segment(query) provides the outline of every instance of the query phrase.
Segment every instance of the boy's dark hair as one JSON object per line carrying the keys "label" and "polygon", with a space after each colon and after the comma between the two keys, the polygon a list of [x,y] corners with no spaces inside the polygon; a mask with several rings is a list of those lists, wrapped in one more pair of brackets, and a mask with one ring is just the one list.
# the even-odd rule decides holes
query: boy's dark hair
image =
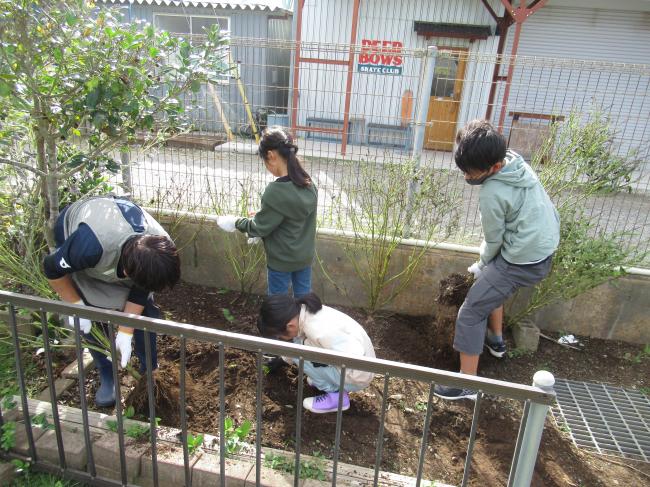
{"label": "boy's dark hair", "polygon": [[471,170],[476,169],[484,171],[489,169],[495,164],[503,160],[506,155],[507,145],[505,139],[488,121],[477,119],[470,122],[457,133],[456,140],[456,149],[454,154],[455,162],[458,168],[465,173]]}
{"label": "boy's dark hair", "polygon": [[281,127],[277,126],[271,126],[264,130],[261,136],[258,153],[265,161],[268,157],[269,150],[277,150],[280,156],[287,161],[288,176],[294,184],[300,187],[305,187],[311,185],[311,180],[310,175],[306,172],[297,156],[298,148],[293,142],[291,135]]}
{"label": "boy's dark hair", "polygon": [[322,310],[322,303],[319,297],[315,293],[310,293],[299,298],[295,298],[288,295],[273,295],[265,297],[260,308],[260,313],[257,324],[260,334],[264,337],[274,338],[285,333],[287,324],[294,318],[300,314],[302,304],[306,305],[308,311],[312,314]]}
{"label": "boy's dark hair", "polygon": [[176,246],[167,236],[145,235],[131,238],[124,244],[121,255],[121,262],[125,273],[137,286],[145,290],[158,292],[167,288],[171,288],[180,280],[180,260]]}

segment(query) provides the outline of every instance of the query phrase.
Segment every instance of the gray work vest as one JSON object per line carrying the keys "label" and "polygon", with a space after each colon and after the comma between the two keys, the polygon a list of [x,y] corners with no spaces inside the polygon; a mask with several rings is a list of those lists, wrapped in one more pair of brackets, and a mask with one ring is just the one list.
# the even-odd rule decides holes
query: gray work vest
{"label": "gray work vest", "polygon": [[143,210],[145,221],[143,232],[136,232],[124,216],[112,196],[92,197],[77,201],[70,206],[64,216],[64,236],[65,240],[78,228],[81,223],[87,224],[97,238],[102,249],[102,255],[95,267],[72,273],[72,278],[88,304],[97,307],[122,311],[126,303],[130,290],[134,285],[131,279],[118,277],[117,271],[123,245],[129,238],[140,235],[156,235],[169,236],[150,214]]}

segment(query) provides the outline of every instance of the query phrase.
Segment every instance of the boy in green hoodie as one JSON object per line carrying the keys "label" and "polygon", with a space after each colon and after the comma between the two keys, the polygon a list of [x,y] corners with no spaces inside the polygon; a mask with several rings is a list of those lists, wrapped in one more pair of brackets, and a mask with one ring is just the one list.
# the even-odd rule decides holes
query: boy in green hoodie
{"label": "boy in green hoodie", "polygon": [[[455,332],[454,348],[460,352],[461,373],[476,375],[480,355],[484,346],[486,329],[489,316],[489,326],[486,346],[491,354],[500,359],[505,353],[505,346],[502,339],[503,303],[520,287],[535,285],[550,273],[552,257],[559,243],[559,215],[532,168],[518,154],[507,150],[505,138],[486,120],[473,120],[458,133],[456,140],[455,162],[468,184],[481,186],[479,192],[479,207],[484,238],[480,248],[480,260],[467,269],[475,276],[475,281],[458,313]],[[434,393],[439,397],[451,400],[476,398],[476,391],[436,385]]]}

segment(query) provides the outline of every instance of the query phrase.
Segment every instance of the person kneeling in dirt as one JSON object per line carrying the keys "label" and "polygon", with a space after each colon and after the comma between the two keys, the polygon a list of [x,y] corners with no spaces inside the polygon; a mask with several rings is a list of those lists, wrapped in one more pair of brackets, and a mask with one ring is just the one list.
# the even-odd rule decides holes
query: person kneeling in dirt
{"label": "person kneeling in dirt", "polygon": [[[551,269],[552,257],[559,243],[559,215],[533,169],[517,154],[507,150],[505,138],[485,120],[473,120],[459,132],[456,139],[455,162],[469,185],[481,185],[479,193],[479,207],[484,238],[480,248],[480,260],[467,269],[476,277],[457,315],[454,341],[454,349],[460,352],[461,373],[476,375],[480,355],[484,346],[487,321],[490,320],[486,346],[493,356],[500,358],[505,354],[505,345],[502,338],[503,304],[519,287],[535,285],[548,275]],[[475,391],[436,385],[434,392],[438,397],[451,400],[476,397]]]}
{"label": "person kneeling in dirt", "polygon": [[[263,337],[298,343],[348,354],[375,358],[375,351],[370,339],[360,324],[346,314],[327,306],[323,306],[319,297],[312,293],[297,298],[286,295],[277,295],[267,296],[262,304],[258,321],[258,329]],[[315,413],[326,413],[338,411],[339,389],[341,375],[338,367],[312,362],[304,361],[304,370],[309,385],[324,392],[320,395],[304,399],[303,405],[306,409]],[[342,411],[350,408],[349,392],[354,392],[368,387],[374,377],[373,373],[356,370],[346,370],[346,374],[343,394]],[[289,364],[298,364],[298,359],[282,357]]]}
{"label": "person kneeling in dirt", "polygon": [[[173,287],[180,278],[180,260],[175,245],[163,228],[144,210],[127,199],[111,196],[84,198],[66,207],[59,215],[55,228],[56,251],[44,259],[44,272],[52,288],[64,301],[155,318],[159,318],[159,310],[153,301],[153,292]],[[100,385],[95,396],[96,406],[109,407],[116,403],[112,364],[102,352],[90,349],[100,376]],[[141,373],[146,369],[144,331],[120,326],[116,338],[116,349],[121,355],[121,367],[127,367],[132,351],[132,338],[135,337],[135,352],[140,361]],[[88,342],[98,344],[91,333],[92,321],[80,318],[80,329]],[[153,370],[157,369],[156,336],[153,332],[149,333]],[[73,328],[74,322],[70,316],[67,323]]]}

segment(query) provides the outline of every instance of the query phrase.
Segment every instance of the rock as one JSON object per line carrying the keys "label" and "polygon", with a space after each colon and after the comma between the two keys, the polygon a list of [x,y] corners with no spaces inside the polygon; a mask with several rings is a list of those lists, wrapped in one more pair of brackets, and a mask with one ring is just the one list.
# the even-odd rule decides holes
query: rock
{"label": "rock", "polygon": [[525,319],[513,327],[513,335],[517,349],[534,352],[537,351],[539,344],[540,330],[531,320]]}

